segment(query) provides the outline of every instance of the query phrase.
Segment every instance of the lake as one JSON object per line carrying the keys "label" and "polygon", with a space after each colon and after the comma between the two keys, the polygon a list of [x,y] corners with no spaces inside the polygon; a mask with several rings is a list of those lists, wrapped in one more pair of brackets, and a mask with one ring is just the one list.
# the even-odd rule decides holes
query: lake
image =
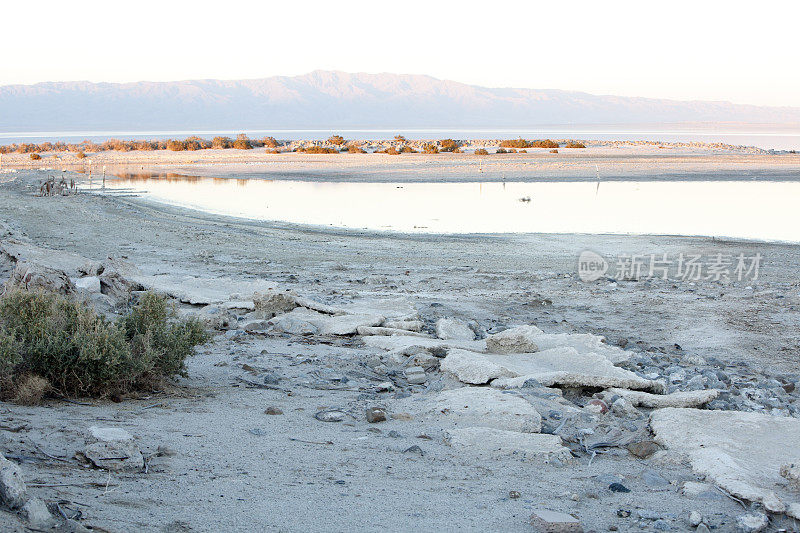
{"label": "lake", "polygon": [[[136,194],[153,201],[220,214],[252,219],[344,228],[426,233],[586,233],[695,235],[777,241],[800,242],[800,211],[796,208],[800,193],[800,182],[740,181],[657,181],[594,182],[382,183],[315,182],[283,180],[182,177],[135,177],[106,179],[106,191],[115,194]],[[95,177],[91,182],[87,179],[83,187],[99,193],[103,182]]]}

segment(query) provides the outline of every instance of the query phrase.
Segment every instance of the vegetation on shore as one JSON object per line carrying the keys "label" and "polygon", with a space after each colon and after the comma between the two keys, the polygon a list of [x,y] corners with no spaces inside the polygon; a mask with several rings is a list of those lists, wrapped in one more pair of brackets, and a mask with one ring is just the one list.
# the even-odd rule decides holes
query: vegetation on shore
{"label": "vegetation on shore", "polygon": [[185,374],[184,360],[193,353],[194,346],[208,341],[208,334],[197,319],[179,319],[163,297],[149,292],[143,294],[127,314],[113,322],[98,314],[87,303],[60,295],[41,291],[11,291],[0,297],[0,398],[27,404],[37,404],[46,393],[78,397],[104,397],[157,387],[170,377]]}

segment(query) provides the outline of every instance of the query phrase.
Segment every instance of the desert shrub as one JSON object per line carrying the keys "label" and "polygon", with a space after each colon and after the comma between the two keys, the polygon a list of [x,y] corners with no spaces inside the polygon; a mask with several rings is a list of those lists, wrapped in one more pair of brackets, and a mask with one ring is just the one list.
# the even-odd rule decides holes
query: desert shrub
{"label": "desert shrub", "polygon": [[310,146],[312,147],[298,148],[296,151],[311,154],[333,154],[338,153],[338,150],[334,148],[318,146]]}
{"label": "desert shrub", "polygon": [[41,156],[37,153],[30,153],[30,156],[29,156],[31,160],[40,160],[41,158]]}
{"label": "desert shrub", "polygon": [[531,147],[543,148],[547,148],[551,149],[560,147],[559,143],[549,139],[544,140],[539,140],[531,142]]}
{"label": "desert shrub", "polygon": [[166,149],[173,151],[182,151],[186,149],[184,142],[172,139],[171,139],[166,142]]}
{"label": "desert shrub", "polygon": [[273,148],[273,149],[278,147],[278,143],[276,139],[273,137],[269,136],[262,139],[261,142],[265,147],[269,148]]}
{"label": "desert shrub", "polygon": [[504,140],[500,142],[500,147],[505,148],[528,148],[533,147],[533,144],[529,141],[519,138],[521,139],[508,140]]}
{"label": "desert shrub", "polygon": [[586,147],[583,143],[579,142],[571,142],[567,144],[564,146],[567,148],[586,148]]}
{"label": "desert shrub", "polygon": [[496,150],[497,155],[498,154],[503,154],[508,153],[506,149],[502,148],[500,148]]}
{"label": "desert shrub", "polygon": [[230,148],[232,144],[232,140],[228,137],[217,136],[212,139],[211,144],[212,149],[226,149]]}
{"label": "desert shrub", "polygon": [[549,151],[551,152],[549,153],[557,154],[558,152],[559,154],[558,149],[553,149]]}
{"label": "desert shrub", "polygon": [[520,153],[528,153],[527,150],[523,149],[518,152]]}
{"label": "desert shrub", "polygon": [[280,150],[276,149],[268,149],[267,148],[266,153],[271,154],[280,154],[281,152]]}
{"label": "desert shrub", "polygon": [[459,150],[460,144],[456,141],[452,139],[444,139],[439,142],[440,146],[440,150],[443,152],[455,152]]}
{"label": "desert shrub", "polygon": [[405,143],[407,139],[402,135],[396,135],[394,138],[395,141]]}
{"label": "desert shrub", "polygon": [[418,153],[418,151],[414,149],[410,146],[408,145],[404,145],[399,149],[399,153]]}
{"label": "desert shrub", "polygon": [[339,146],[344,144],[345,140],[342,136],[338,135],[334,135],[330,137],[329,136],[328,143]]}
{"label": "desert shrub", "polygon": [[81,159],[85,158],[86,156],[84,152],[80,151],[75,154],[76,158]]}
{"label": "desert shrub", "polygon": [[254,148],[253,147],[249,139],[238,139],[233,142],[232,147],[236,149],[246,150]]}
{"label": "desert shrub", "polygon": [[474,153],[476,155],[480,155],[484,156],[489,155],[488,151],[487,150],[483,148],[478,148],[480,149],[476,149]]}
{"label": "desert shrub", "polygon": [[31,402],[50,388],[60,394],[71,396],[102,396],[149,388],[159,384],[166,378],[185,373],[184,361],[192,352],[195,345],[205,342],[208,337],[201,323],[195,319],[180,320],[162,297],[146,292],[127,315],[113,323],[97,313],[86,303],[55,294],[36,291],[13,291],[0,297],[0,398]]}
{"label": "desert shrub", "polygon": [[424,153],[429,154],[434,154],[439,153],[439,148],[434,144],[424,144],[423,149]]}
{"label": "desert shrub", "polygon": [[347,147],[347,151],[350,153],[354,153],[363,154],[367,152],[361,148],[360,147],[353,144],[352,144]]}

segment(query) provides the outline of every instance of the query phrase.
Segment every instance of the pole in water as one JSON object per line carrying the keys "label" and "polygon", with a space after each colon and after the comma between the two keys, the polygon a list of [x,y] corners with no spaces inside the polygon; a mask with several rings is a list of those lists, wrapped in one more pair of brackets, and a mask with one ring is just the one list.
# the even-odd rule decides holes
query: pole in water
{"label": "pole in water", "polygon": [[600,181],[599,168],[596,163],[597,181],[596,192],[596,196],[598,195],[599,191]]}
{"label": "pole in water", "polygon": [[104,190],[105,186],[106,171],[106,167],[104,164],[103,168],[103,172],[102,187]]}

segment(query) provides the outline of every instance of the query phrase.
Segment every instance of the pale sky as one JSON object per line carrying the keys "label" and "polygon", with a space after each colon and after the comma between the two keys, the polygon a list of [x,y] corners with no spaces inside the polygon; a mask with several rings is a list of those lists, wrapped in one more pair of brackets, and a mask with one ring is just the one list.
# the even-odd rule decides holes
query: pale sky
{"label": "pale sky", "polygon": [[484,86],[577,90],[599,94],[730,101],[740,103],[800,106],[800,1],[715,1],[590,1],[412,2],[223,1],[201,2],[136,0],[132,2],[41,0],[33,2],[5,1],[0,9],[0,85],[72,80],[109,81],[162,81],[207,78],[232,79],[304,74],[315,69],[423,74]]}

